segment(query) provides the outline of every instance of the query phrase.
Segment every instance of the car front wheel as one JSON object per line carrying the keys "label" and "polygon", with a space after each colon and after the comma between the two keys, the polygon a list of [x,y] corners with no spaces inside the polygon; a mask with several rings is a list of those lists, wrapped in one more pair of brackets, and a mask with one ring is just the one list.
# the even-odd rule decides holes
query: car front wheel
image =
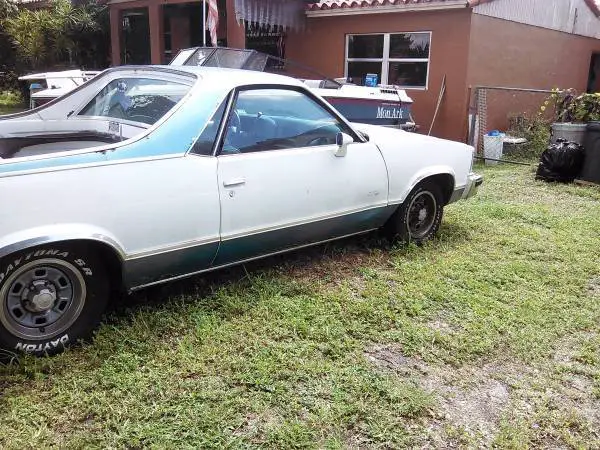
{"label": "car front wheel", "polygon": [[70,344],[89,338],[99,322],[108,302],[109,286],[107,272],[102,262],[83,246],[50,245],[26,250],[6,257],[0,262],[0,348],[10,351],[29,353],[40,356],[59,353]]}
{"label": "car front wheel", "polygon": [[442,220],[444,203],[441,191],[438,185],[431,181],[424,181],[415,187],[408,196],[405,201],[396,211],[386,226],[385,231],[388,237],[393,240],[399,240],[405,242],[413,242],[421,244],[433,238],[438,231]]}

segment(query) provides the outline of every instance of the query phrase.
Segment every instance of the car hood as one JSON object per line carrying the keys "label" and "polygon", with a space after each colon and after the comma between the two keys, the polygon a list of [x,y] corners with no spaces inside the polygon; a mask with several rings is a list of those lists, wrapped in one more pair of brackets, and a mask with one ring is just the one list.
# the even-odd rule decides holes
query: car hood
{"label": "car hood", "polygon": [[417,133],[404,131],[400,129],[368,124],[356,123],[352,123],[353,127],[357,130],[367,134],[371,142],[379,144],[394,142],[399,149],[409,147],[416,144],[421,148],[438,148],[443,145],[447,149],[455,149],[458,151],[466,151],[471,155],[473,151],[473,147],[463,143],[455,141],[425,135]]}

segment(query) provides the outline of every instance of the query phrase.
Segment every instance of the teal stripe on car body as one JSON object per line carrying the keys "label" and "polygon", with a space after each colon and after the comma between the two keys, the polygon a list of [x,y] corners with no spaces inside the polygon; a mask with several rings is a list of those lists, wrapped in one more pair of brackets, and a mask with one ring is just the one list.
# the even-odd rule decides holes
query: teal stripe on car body
{"label": "teal stripe on car body", "polygon": [[270,253],[276,253],[287,249],[328,240],[375,229],[381,227],[397,208],[385,206],[331,218],[325,218],[300,225],[292,226],[232,239],[226,239],[222,241],[213,266],[224,265]]}
{"label": "teal stripe on car body", "polygon": [[73,155],[69,155],[32,160],[10,160],[12,159],[3,160],[0,164],[0,175],[21,172],[26,172],[47,169],[57,169],[70,166],[105,163],[107,160],[107,155],[102,152],[93,152],[91,153],[84,153]]}
{"label": "teal stripe on car body", "polygon": [[253,234],[241,237],[158,253],[126,261],[124,278],[127,289],[136,290],[168,280],[174,280],[196,274],[206,272],[287,251],[349,236],[374,230],[382,226],[396,210],[396,206],[384,206],[341,216],[323,219],[303,224]]}

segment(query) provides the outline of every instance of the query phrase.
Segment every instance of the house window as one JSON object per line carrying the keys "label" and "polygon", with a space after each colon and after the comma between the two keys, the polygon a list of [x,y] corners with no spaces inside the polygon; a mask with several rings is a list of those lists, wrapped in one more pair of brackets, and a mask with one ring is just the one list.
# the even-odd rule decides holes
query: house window
{"label": "house window", "polygon": [[354,35],[347,35],[346,56],[346,78],[358,85],[364,85],[368,74],[376,74],[380,84],[398,85],[407,88],[426,89],[428,85],[428,78],[430,54],[431,32],[419,32],[415,33],[397,33]]}

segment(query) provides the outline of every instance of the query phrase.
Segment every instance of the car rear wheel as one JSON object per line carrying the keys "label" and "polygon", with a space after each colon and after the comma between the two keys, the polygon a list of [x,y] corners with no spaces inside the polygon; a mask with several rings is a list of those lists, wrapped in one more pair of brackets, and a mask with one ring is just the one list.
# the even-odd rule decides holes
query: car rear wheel
{"label": "car rear wheel", "polygon": [[78,341],[88,339],[99,322],[108,302],[109,292],[109,284],[107,272],[102,262],[82,246],[43,246],[16,253],[5,258],[0,263],[0,348],[10,351],[29,353],[37,355],[51,355],[62,352],[65,347]]}
{"label": "car rear wheel", "polygon": [[431,181],[424,181],[415,187],[408,196],[403,204],[397,210],[387,223],[385,228],[385,232],[388,238],[395,241],[412,242],[421,244],[433,238],[438,231],[442,220],[444,206],[442,192],[438,185]]}

